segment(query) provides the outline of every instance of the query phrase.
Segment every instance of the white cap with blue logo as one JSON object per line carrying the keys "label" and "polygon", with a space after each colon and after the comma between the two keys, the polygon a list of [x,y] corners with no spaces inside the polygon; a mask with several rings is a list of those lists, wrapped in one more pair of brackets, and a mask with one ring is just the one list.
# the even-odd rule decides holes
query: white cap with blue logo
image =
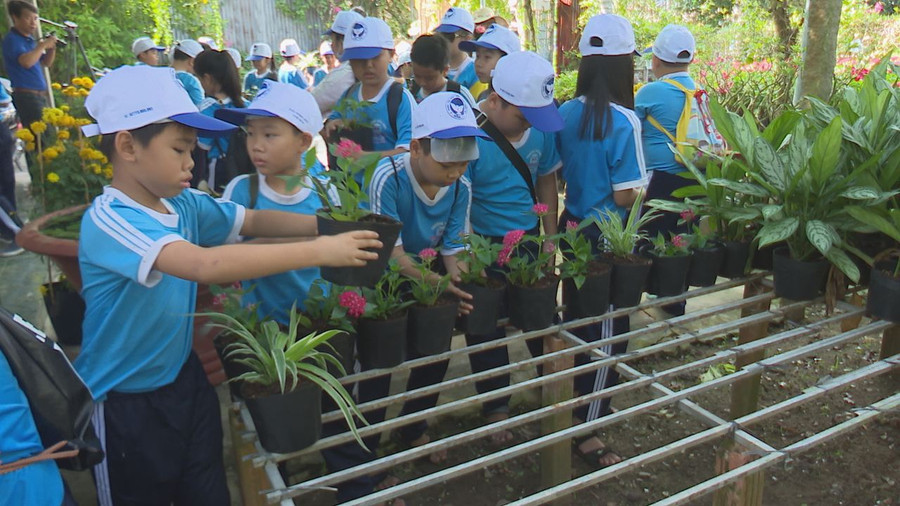
{"label": "white cap with blue logo", "polygon": [[341,61],[357,59],[367,59],[376,58],[384,49],[394,50],[394,43],[392,33],[385,21],[372,17],[367,17],[353,24],[344,38],[344,53],[340,56]]}
{"label": "white cap with blue logo", "polygon": [[450,7],[445,13],[439,26],[435,28],[435,31],[445,33],[453,33],[462,30],[474,33],[475,27],[475,23],[471,14],[465,9],[458,7]]}
{"label": "white cap with blue logo", "polygon": [[479,154],[475,137],[487,137],[485,133],[478,127],[474,113],[470,105],[460,94],[452,92],[439,92],[430,95],[412,109],[412,139],[431,138],[431,155],[437,161],[442,163],[467,161],[477,159]]}
{"label": "white cap with blue logo", "polygon": [[265,43],[259,42],[253,44],[250,49],[250,54],[246,59],[249,61],[253,61],[260,60],[266,58],[272,58],[273,54],[271,47]]}
{"label": "white cap with blue logo", "polygon": [[301,131],[308,133],[313,136],[317,135],[323,128],[323,118],[316,101],[309,92],[291,84],[265,80],[249,108],[238,109],[234,108],[226,108],[220,109],[215,112],[216,117],[236,125],[241,125],[250,117],[277,117],[283,119]]}
{"label": "white cap with blue logo", "polygon": [[351,27],[356,23],[365,18],[357,12],[352,10],[347,10],[338,12],[329,30],[325,31],[323,35],[331,35],[335,33],[346,36]]}
{"label": "white cap with blue logo", "polygon": [[527,121],[538,130],[546,132],[560,131],[563,127],[564,122],[554,102],[554,91],[555,73],[551,63],[534,52],[528,51],[519,51],[500,58],[492,72],[492,88],[502,98],[511,104],[517,106]]}
{"label": "white cap with blue logo", "polygon": [[140,65],[121,67],[110,72],[98,81],[85,100],[85,107],[96,123],[81,127],[86,137],[136,129],[152,124],[170,120],[196,129],[206,137],[222,135],[234,129],[233,125],[200,113],[181,83],[172,68]]}
{"label": "white cap with blue logo", "polygon": [[478,40],[472,41],[467,40],[459,42],[459,48],[464,51],[474,52],[477,47],[500,50],[506,54],[521,51],[521,43],[518,37],[514,32],[503,26],[495,23],[490,26]]}

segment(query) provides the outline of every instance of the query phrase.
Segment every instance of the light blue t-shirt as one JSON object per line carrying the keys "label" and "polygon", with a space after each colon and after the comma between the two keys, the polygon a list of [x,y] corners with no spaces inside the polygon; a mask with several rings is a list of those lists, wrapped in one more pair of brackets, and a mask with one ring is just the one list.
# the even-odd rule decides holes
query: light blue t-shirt
{"label": "light blue t-shirt", "polygon": [[368,191],[372,211],[401,221],[403,225],[400,236],[395,245],[402,245],[407,253],[416,254],[424,248],[440,249],[442,255],[452,255],[464,249],[461,239],[462,235],[468,232],[471,206],[471,182],[464,176],[452,185],[439,189],[433,200],[427,196],[416,179],[407,153],[392,158],[383,158],[375,171]]}
{"label": "light blue t-shirt", "polygon": [[[3,463],[10,463],[39,453],[44,450],[27,398],[21,388],[5,356],[0,352],[0,457]],[[63,483],[55,461],[41,461],[4,475],[0,475],[0,503],[11,505],[61,505],[63,498]]]}
{"label": "light blue t-shirt", "polygon": [[478,78],[475,72],[474,58],[468,57],[459,67],[450,69],[447,74],[447,78],[456,81],[466,88],[470,88],[474,85],[479,82]]}
{"label": "light blue t-shirt", "polygon": [[324,80],[328,73],[324,68],[318,68],[315,72],[313,76],[313,86],[316,86]]}
{"label": "light blue t-shirt", "polygon": [[[646,161],[647,170],[674,173],[686,171],[685,166],[677,162],[674,154],[669,147],[672,142],[670,138],[650,123],[647,117],[652,116],[675,137],[677,124],[684,108],[685,94],[674,86],[659,80],[642,86],[635,96],[635,111],[642,122],[642,133],[643,149]],[[671,79],[683,85],[689,89],[695,89],[696,85],[687,72],[676,72],[662,77],[661,79]]]}
{"label": "light blue t-shirt", "polygon": [[[367,101],[370,105],[363,106],[356,110],[352,117],[365,122],[371,123],[373,128],[373,143],[375,151],[388,151],[397,148],[408,149],[411,140],[412,118],[411,120],[412,108],[415,100],[409,91],[404,88],[397,112],[396,121],[396,137],[391,126],[387,103],[388,91],[395,81],[389,78],[380,90],[372,99]],[[356,100],[362,102],[362,87],[357,83],[349,88],[338,102],[338,106],[351,95]],[[328,119],[345,119],[340,111],[334,110]]]}
{"label": "light blue t-shirt", "polygon": [[[478,106],[476,101],[467,87],[461,86],[458,93],[462,96],[477,114]],[[422,88],[419,88],[416,93],[414,97],[417,103],[421,103],[426,97]],[[440,91],[448,91],[446,83]]]}
{"label": "light blue t-shirt", "polygon": [[193,103],[198,106],[203,100],[205,95],[200,82],[197,77],[190,73],[185,71],[176,71],[176,77],[182,84],[189,95]]}
{"label": "light blue t-shirt", "polygon": [[[469,163],[467,173],[472,185],[472,228],[477,234],[492,236],[504,236],[508,231],[518,229],[529,230],[535,227],[538,221],[535,215],[531,213],[533,202],[527,184],[515,167],[497,145],[491,139],[477,138],[480,158]],[[521,139],[511,143],[529,167],[533,184],[537,184],[537,178],[557,171],[561,165],[561,160],[556,147],[554,136],[532,128],[528,128]]]}
{"label": "light blue t-shirt", "polygon": [[280,82],[294,85],[302,89],[306,89],[308,85],[303,75],[303,72],[299,69],[289,64],[285,63],[281,65],[278,71],[278,81]]}
{"label": "light blue t-shirt", "polygon": [[161,200],[170,213],[162,214],[139,204],[119,190],[107,186],[85,214],[81,224],[79,260],[83,281],[82,295],[86,304],[81,352],[75,361],[75,367],[97,400],[103,400],[109,391],[129,393],[150,391],[172,383],[185,362],[191,349],[197,284],[153,269],[162,247],[177,241],[185,241],[205,247],[219,245],[235,241],[243,224],[245,208],[233,203],[216,200],[204,193],[187,189],[175,197]]}
{"label": "light blue t-shirt", "polygon": [[[228,150],[228,136],[215,138],[205,137],[198,137],[198,145],[202,148],[208,150],[208,159],[210,161],[226,154]],[[225,108],[236,108],[231,99],[227,98],[221,100],[211,97],[206,97],[198,107],[201,113],[210,117],[214,117],[214,114],[217,110]]]}
{"label": "light blue t-shirt", "polygon": [[615,209],[624,217],[626,210],[615,205],[612,192],[626,189],[646,186],[647,178],[641,146],[641,132],[640,123],[633,111],[616,104],[611,104],[612,126],[601,141],[593,140],[593,127],[588,131],[585,140],[579,136],[582,115],[586,109],[583,96],[564,103],[559,109],[565,123],[564,128],[557,135],[559,150],[563,163],[562,175],[566,182],[565,208],[580,219],[599,215],[600,210]]}
{"label": "light blue t-shirt", "polygon": [[[243,296],[244,305],[259,303],[258,312],[260,316],[269,316],[282,324],[288,324],[290,320],[289,310],[296,301],[298,310],[302,308],[312,282],[321,277],[319,267],[310,267],[259,278],[242,281],[243,290],[255,287]],[[312,188],[312,183],[308,175],[303,181],[301,188],[292,195],[284,195],[275,191],[267,184],[265,175],[260,174],[257,198],[254,209],[263,210],[274,210],[299,214],[312,215],[323,206],[318,194]],[[246,206],[250,206],[250,175],[241,175],[231,181],[223,192],[222,198]],[[337,203],[337,197],[334,193],[330,199],[333,203]],[[327,179],[319,179],[327,185]]]}
{"label": "light blue t-shirt", "polygon": [[254,91],[254,93],[261,89],[264,82],[268,80],[271,72],[268,70],[260,76],[254,71],[247,73],[244,79],[242,88],[245,93],[248,92]]}

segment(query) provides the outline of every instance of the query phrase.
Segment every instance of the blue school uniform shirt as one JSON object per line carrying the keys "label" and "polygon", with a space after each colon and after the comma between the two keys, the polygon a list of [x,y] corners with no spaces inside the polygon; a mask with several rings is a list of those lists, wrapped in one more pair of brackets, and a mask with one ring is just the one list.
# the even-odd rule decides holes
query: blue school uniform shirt
{"label": "blue school uniform shirt", "polygon": [[479,82],[475,70],[474,59],[468,56],[459,67],[453,68],[448,71],[447,78],[456,81],[466,88],[470,88],[474,85]]}
{"label": "blue school uniform shirt", "polygon": [[[526,182],[498,146],[490,139],[477,138],[480,158],[469,163],[467,173],[472,185],[472,228],[478,235],[503,236],[509,231],[517,229],[530,230],[538,224],[536,216],[531,213],[533,202]],[[511,143],[527,164],[531,174],[532,182],[536,185],[538,176],[545,176],[558,170],[562,163],[558,153],[553,135],[529,128],[518,141]]]}
{"label": "blue school uniform shirt", "polygon": [[46,54],[32,67],[26,68],[20,65],[18,59],[22,54],[33,51],[37,44],[36,40],[30,35],[23,35],[13,27],[2,40],[2,53],[7,73],[13,88],[22,88],[39,91],[47,91],[47,85],[44,77],[42,61]]}
{"label": "blue school uniform shirt", "polygon": [[[378,93],[367,102],[371,103],[356,110],[352,117],[359,119],[367,119],[373,126],[373,143],[375,151],[388,151],[397,148],[408,149],[411,139],[411,115],[413,104],[415,100],[409,91],[404,88],[398,109],[396,119],[397,134],[395,137],[390,121],[387,104],[388,90],[395,81],[389,78]],[[357,84],[347,90],[338,102],[338,107],[343,100],[347,100],[348,94],[355,93],[354,100],[363,101],[362,92],[362,86]],[[343,113],[336,110],[330,114],[329,119],[344,119]]]}
{"label": "blue school uniform shirt", "polygon": [[409,153],[382,160],[375,170],[368,192],[372,211],[401,221],[403,225],[396,245],[402,245],[405,252],[416,254],[424,248],[439,249],[443,255],[452,255],[463,250],[462,235],[468,232],[471,206],[471,182],[464,176],[452,185],[440,188],[433,199],[427,196],[415,178],[410,162]]}
{"label": "blue school uniform shirt", "polygon": [[[302,309],[310,287],[315,280],[321,278],[319,267],[310,267],[254,279],[241,281],[244,290],[252,289],[242,297],[245,305],[258,304],[258,312],[260,316],[269,316],[282,324],[290,323],[289,310],[295,302],[298,309]],[[260,174],[258,192],[254,209],[263,210],[273,210],[313,216],[317,210],[323,207],[321,200],[315,191],[311,189],[312,183],[308,176],[303,180],[301,189],[292,195],[284,195],[276,192],[267,184],[265,175]],[[250,205],[249,175],[241,175],[231,181],[223,192],[222,198],[246,206]],[[333,204],[337,202],[337,194],[332,194],[330,198]],[[327,185],[327,179],[319,178]]]}
{"label": "blue school uniform shirt", "polygon": [[92,392],[96,400],[103,400],[109,391],[129,393],[151,391],[174,382],[191,349],[197,284],[153,269],[154,263],[163,247],[173,242],[187,241],[205,248],[235,241],[244,221],[244,207],[234,203],[216,200],[204,193],[187,189],[177,196],[162,201],[170,213],[161,214],[138,203],[120,191],[108,186],[87,211],[81,225],[79,260],[83,281],[82,295],[86,304],[82,349],[74,364],[76,369]]}
{"label": "blue school uniform shirt", "polygon": [[324,68],[319,68],[314,72],[313,79],[313,86],[316,86],[324,80],[328,73]]}
{"label": "blue school uniform shirt", "polygon": [[204,99],[204,92],[200,83],[197,77],[190,73],[185,71],[176,71],[176,78],[181,82],[194,104],[199,106],[199,105]]}
{"label": "blue school uniform shirt", "polygon": [[[458,93],[463,97],[472,108],[473,110],[478,111],[478,107],[477,102],[469,90],[469,89],[462,85]],[[426,97],[422,88],[419,88],[414,96],[417,103],[421,103]],[[440,91],[448,91],[446,83]]]}
{"label": "blue school uniform shirt", "polygon": [[[685,94],[673,85],[658,80],[641,87],[635,96],[635,111],[642,122],[642,133],[643,149],[646,161],[647,170],[671,173],[677,173],[685,171],[685,166],[677,162],[674,154],[669,147],[672,142],[670,138],[649,122],[648,116],[652,116],[675,137],[677,124],[684,108]],[[695,89],[696,85],[687,72],[676,72],[662,77],[661,79],[671,79],[690,89]]]}
{"label": "blue school uniform shirt", "polygon": [[[208,151],[208,159],[212,160],[226,154],[228,149],[228,136],[215,138],[205,137],[198,137],[198,145],[202,148]],[[237,108],[229,97],[221,100],[211,97],[206,97],[198,107],[201,113],[210,117],[214,117],[215,111],[225,108]]]}
{"label": "blue school uniform shirt", "polygon": [[[38,454],[44,450],[27,398],[21,388],[5,356],[0,352],[0,436],[0,458],[5,464]],[[12,505],[60,505],[63,499],[63,482],[56,464],[53,460],[38,462],[4,475],[0,476],[0,503]]]}
{"label": "blue school uniform shirt", "polygon": [[647,178],[641,145],[641,124],[634,112],[616,104],[611,104],[612,126],[601,141],[593,140],[593,129],[589,130],[585,139],[580,138],[579,133],[582,115],[585,110],[584,97],[579,97],[563,104],[559,109],[565,123],[564,129],[557,133],[560,154],[563,162],[562,175],[566,182],[565,208],[571,213],[581,219],[599,215],[599,211],[614,209],[624,217],[626,210],[614,204],[613,191],[646,186]]}
{"label": "blue school uniform shirt", "polygon": [[282,64],[278,71],[278,81],[283,83],[292,84],[302,89],[306,89],[308,85],[301,70],[289,64]]}

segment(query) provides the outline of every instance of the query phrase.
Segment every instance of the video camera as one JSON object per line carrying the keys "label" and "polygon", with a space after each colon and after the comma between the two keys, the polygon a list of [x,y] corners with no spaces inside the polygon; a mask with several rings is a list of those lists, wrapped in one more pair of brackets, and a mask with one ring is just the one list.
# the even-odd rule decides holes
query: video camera
{"label": "video camera", "polygon": [[[68,42],[63,38],[57,38],[56,45],[57,48],[63,48],[67,46]],[[44,35],[43,40],[56,35],[56,31],[50,31]]]}

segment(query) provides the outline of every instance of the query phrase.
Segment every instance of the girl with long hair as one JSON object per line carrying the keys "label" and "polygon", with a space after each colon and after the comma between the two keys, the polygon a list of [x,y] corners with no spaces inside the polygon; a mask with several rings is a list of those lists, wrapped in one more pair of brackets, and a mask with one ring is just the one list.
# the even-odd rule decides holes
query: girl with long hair
{"label": "girl with long hair", "polygon": [[[240,77],[231,57],[227,52],[209,49],[202,52],[196,56],[194,63],[194,71],[204,90],[206,97],[198,106],[201,113],[213,117],[216,110],[224,108],[244,108]],[[221,164],[228,151],[229,139],[198,137],[198,146],[206,152],[206,167],[195,167],[195,179],[205,180],[209,188],[219,194],[228,182],[228,178],[216,173],[216,166]]]}

